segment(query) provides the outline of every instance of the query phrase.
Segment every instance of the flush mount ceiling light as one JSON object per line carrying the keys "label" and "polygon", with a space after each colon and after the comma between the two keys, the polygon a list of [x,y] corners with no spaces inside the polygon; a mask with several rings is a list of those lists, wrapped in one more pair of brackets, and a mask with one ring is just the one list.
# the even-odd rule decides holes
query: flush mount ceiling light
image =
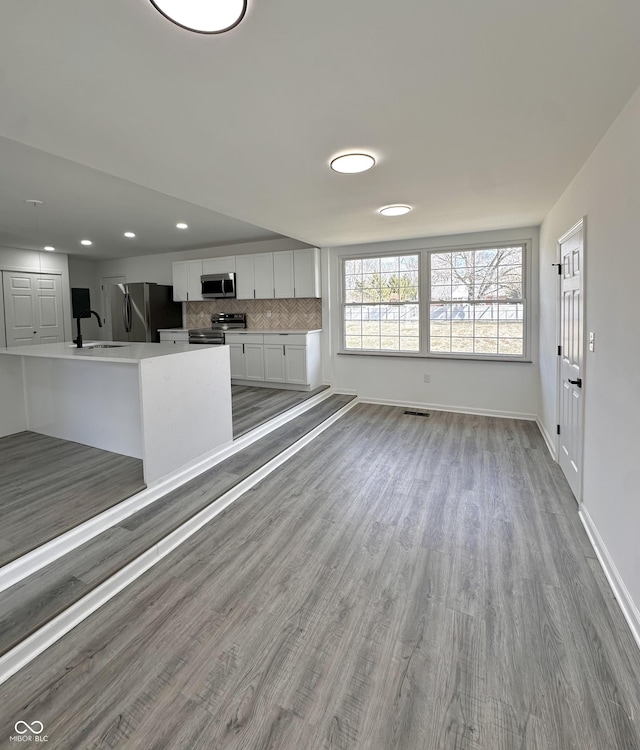
{"label": "flush mount ceiling light", "polygon": [[378,213],[384,216],[400,216],[406,214],[412,210],[412,207],[407,205],[401,204],[395,204],[382,207],[378,209]]}
{"label": "flush mount ceiling light", "polygon": [[373,156],[365,153],[349,153],[334,158],[330,163],[331,168],[336,172],[349,174],[363,172],[371,168],[375,165],[375,160]]}
{"label": "flush mount ceiling light", "polygon": [[56,249],[52,246],[48,245],[44,247],[44,250],[50,252],[54,252],[55,250]]}
{"label": "flush mount ceiling light", "polygon": [[79,242],[84,246],[90,246],[92,245],[92,241],[87,239],[84,239]]}
{"label": "flush mount ceiling light", "polygon": [[170,21],[183,28],[197,33],[210,34],[222,33],[231,29],[240,23],[246,12],[247,6],[247,0],[150,0],[151,4]]}
{"label": "flush mount ceiling light", "polygon": [[182,222],[178,223],[177,222],[176,227],[179,229],[183,229],[183,230],[188,228],[188,226],[186,223]]}
{"label": "flush mount ceiling light", "polygon": [[129,232],[124,232],[124,236],[127,238],[134,238],[136,237],[135,233],[131,232],[127,231]]}

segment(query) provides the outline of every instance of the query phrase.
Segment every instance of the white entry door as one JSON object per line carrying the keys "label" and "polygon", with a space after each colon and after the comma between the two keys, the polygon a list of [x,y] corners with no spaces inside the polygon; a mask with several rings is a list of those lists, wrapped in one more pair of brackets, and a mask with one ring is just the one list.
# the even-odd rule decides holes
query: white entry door
{"label": "white entry door", "polygon": [[584,227],[583,220],[560,239],[561,288],[560,325],[561,334],[559,400],[559,462],[577,501],[581,501],[582,477],[584,366],[584,333],[583,329],[584,311],[583,285],[584,267]]}
{"label": "white entry door", "polygon": [[56,343],[64,340],[64,334],[61,277],[57,275],[10,272],[4,271],[3,280],[7,346],[13,346],[44,343]]}

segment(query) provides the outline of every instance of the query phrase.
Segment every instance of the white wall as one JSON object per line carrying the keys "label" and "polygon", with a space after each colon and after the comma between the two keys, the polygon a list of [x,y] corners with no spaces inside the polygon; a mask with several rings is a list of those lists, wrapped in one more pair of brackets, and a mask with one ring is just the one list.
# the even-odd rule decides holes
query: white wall
{"label": "white wall", "polygon": [[[89,288],[91,308],[104,318],[104,312],[102,308],[102,297],[99,279],[96,275],[97,268],[95,263],[70,256],[68,261],[69,269],[69,282],[70,288]],[[102,330],[93,316],[82,320],[81,328],[84,339],[103,339]],[[74,320],[74,337],[76,332]]]}
{"label": "white wall", "polygon": [[[71,340],[71,310],[68,259],[67,254],[31,251],[5,247],[0,247],[0,270],[22,271],[36,273],[47,273],[60,274],[62,278],[63,315],[64,331],[65,340]],[[4,332],[4,322],[0,321],[2,325]]]}
{"label": "white wall", "polygon": [[540,237],[541,268],[540,285],[541,310],[540,333],[541,417],[546,430],[553,435],[556,426],[557,358],[555,354],[558,299],[557,277],[551,264],[557,261],[557,239],[582,217],[586,216],[585,264],[586,268],[586,330],[596,333],[595,353],[586,352],[584,381],[585,409],[584,479],[583,503],[636,607],[640,604],[640,368],[640,307],[638,302],[640,277],[640,88],[635,94],[543,222]]}
{"label": "white wall", "polygon": [[[537,358],[538,308],[537,304],[538,270],[538,228],[518,229],[323,249],[323,379],[337,388],[356,392],[360,398],[401,404],[535,419],[539,405],[539,378]],[[486,243],[529,240],[531,244],[530,288],[533,292],[531,303],[531,362],[498,362],[338,354],[341,342],[340,299],[340,257],[349,254],[357,255],[372,252],[399,252],[420,249],[432,249]],[[424,384],[424,374],[431,375],[431,383]]]}

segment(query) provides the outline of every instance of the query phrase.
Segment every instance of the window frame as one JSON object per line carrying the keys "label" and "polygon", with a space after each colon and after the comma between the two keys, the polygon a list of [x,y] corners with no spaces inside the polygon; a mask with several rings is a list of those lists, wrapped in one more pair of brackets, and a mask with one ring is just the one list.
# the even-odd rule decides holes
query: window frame
{"label": "window frame", "polygon": [[[422,280],[423,276],[422,272],[423,258],[422,249],[398,252],[389,252],[361,255],[346,255],[340,257],[340,294],[341,336],[340,353],[370,355],[401,356],[421,356],[423,346],[424,332],[422,299],[423,291]],[[350,306],[357,306],[357,303],[346,303],[346,281],[345,266],[346,262],[376,258],[398,258],[416,256],[418,260],[417,276],[418,280],[417,284],[418,298],[417,302],[391,303],[400,308],[405,305],[418,305],[418,325],[419,329],[418,342],[418,351],[406,350],[360,349],[346,349],[346,324],[345,309]],[[362,306],[382,306],[389,303],[362,303]]]}
{"label": "window frame", "polygon": [[[514,239],[509,241],[483,242],[426,248],[405,249],[392,251],[350,254],[345,253],[338,256],[338,270],[340,277],[339,291],[340,295],[340,341],[337,354],[344,355],[397,357],[431,359],[525,363],[531,363],[531,318],[532,314],[531,281],[532,243],[530,239]],[[521,247],[523,255],[522,266],[522,287],[523,299],[513,300],[523,304],[523,355],[508,355],[495,353],[431,352],[430,309],[431,301],[431,263],[433,254],[508,248]],[[405,351],[362,349],[346,349],[346,341],[345,310],[347,306],[346,293],[345,262],[351,260],[362,260],[373,258],[411,256],[418,255],[418,263],[419,351]]]}

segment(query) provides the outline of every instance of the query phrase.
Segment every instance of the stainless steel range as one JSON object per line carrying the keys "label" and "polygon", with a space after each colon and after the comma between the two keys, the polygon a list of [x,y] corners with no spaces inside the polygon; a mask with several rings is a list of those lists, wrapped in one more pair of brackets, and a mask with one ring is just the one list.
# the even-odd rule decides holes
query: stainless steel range
{"label": "stainless steel range", "polygon": [[189,329],[189,344],[221,345],[225,343],[224,336],[224,332],[228,330],[246,329],[246,313],[215,313],[211,315],[211,328],[193,329]]}

